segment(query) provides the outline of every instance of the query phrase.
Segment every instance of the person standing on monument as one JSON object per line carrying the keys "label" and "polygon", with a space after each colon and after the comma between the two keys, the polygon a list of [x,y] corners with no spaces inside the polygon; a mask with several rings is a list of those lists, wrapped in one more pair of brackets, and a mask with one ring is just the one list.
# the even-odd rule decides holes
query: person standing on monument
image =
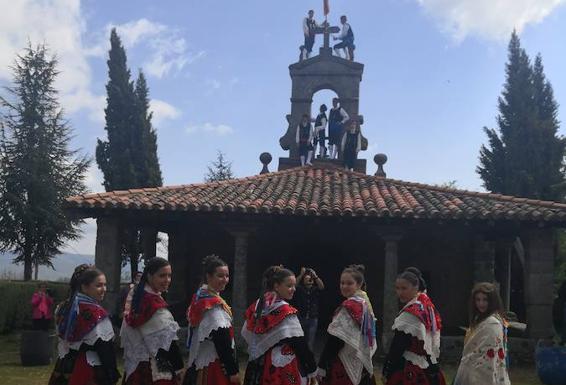
{"label": "person standing on monument", "polygon": [[301,166],[307,165],[311,166],[313,164],[311,162],[313,154],[313,148],[312,144],[314,137],[314,135],[309,115],[303,114],[301,122],[297,127],[296,134],[296,144],[298,145],[301,164]]}
{"label": "person standing on monument", "polygon": [[315,31],[318,26],[314,18],[314,10],[308,10],[308,16],[303,19],[304,46],[303,44],[300,48],[301,50],[301,54],[300,61],[305,60],[309,58],[312,52],[313,47],[315,41],[316,31]]}
{"label": "person standing on monument", "polygon": [[319,157],[322,159],[327,156],[326,139],[326,127],[328,120],[326,113],[327,107],[324,103],[320,107],[320,112],[317,116],[315,120],[314,133],[313,150],[313,154],[316,153],[316,148],[319,144]]}
{"label": "person standing on monument", "polygon": [[355,48],[354,41],[354,34],[352,29],[350,25],[347,21],[347,18],[344,14],[340,19],[342,26],[340,35],[337,37],[333,37],[334,40],[340,40],[341,42],[337,44],[333,47],[335,52],[337,56],[341,57],[340,49],[343,49],[345,53],[345,58],[351,61],[355,60],[354,59],[354,52]]}
{"label": "person standing on monument", "polygon": [[341,138],[342,130],[344,124],[349,121],[350,118],[347,112],[340,106],[338,98],[334,98],[332,102],[333,106],[329,113],[329,150],[331,159],[336,159],[338,154],[338,146],[340,142]]}
{"label": "person standing on monument", "polygon": [[357,156],[361,148],[361,135],[359,127],[355,120],[350,120],[348,129],[342,138],[341,145],[341,149],[343,156],[344,166],[347,171],[353,171],[357,158]]}

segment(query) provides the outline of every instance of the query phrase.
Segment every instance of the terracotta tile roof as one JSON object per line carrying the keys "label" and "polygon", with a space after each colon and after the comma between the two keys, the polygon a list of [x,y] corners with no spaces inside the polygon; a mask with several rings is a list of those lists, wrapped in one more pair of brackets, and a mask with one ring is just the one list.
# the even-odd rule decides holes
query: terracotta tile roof
{"label": "terracotta tile roof", "polygon": [[566,222],[566,204],[485,193],[449,189],[349,172],[333,167],[316,165],[312,167],[303,167],[227,181],[156,188],[149,188],[81,195],[67,199],[67,208],[79,210],[81,216],[93,216],[98,209],[241,213],[304,216],[324,216],[387,217],[429,219],[461,219],[543,221]]}

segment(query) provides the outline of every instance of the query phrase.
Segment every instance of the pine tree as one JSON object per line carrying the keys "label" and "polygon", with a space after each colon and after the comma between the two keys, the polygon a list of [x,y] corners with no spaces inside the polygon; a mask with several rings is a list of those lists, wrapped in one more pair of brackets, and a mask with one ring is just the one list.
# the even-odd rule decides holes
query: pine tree
{"label": "pine tree", "polygon": [[79,235],[78,223],[66,217],[63,206],[66,197],[86,192],[85,178],[90,162],[88,158],[69,148],[71,137],[71,128],[63,116],[54,84],[57,73],[57,60],[50,56],[47,48],[43,44],[34,48],[29,44],[23,55],[18,55],[13,66],[13,84],[5,89],[12,98],[0,98],[2,106],[2,135],[0,139],[0,189],[2,193],[0,197],[0,250],[10,250],[16,254],[14,263],[24,262],[24,280],[31,280],[33,265],[52,265],[51,261],[66,241],[76,239]]}
{"label": "pine tree", "polygon": [[233,179],[234,177],[231,169],[232,163],[225,160],[225,155],[222,151],[217,151],[217,160],[211,163],[211,165],[207,166],[208,170],[207,174],[205,176],[205,181],[208,182],[219,181]]}
{"label": "pine tree", "polygon": [[538,56],[533,67],[525,50],[521,48],[518,36],[514,31],[509,44],[509,55],[506,67],[506,82],[498,103],[499,113],[497,117],[498,129],[483,128],[488,138],[488,145],[482,145],[480,152],[480,164],[477,169],[486,189],[493,192],[532,198],[550,200],[562,200],[564,177],[562,172],[565,147],[565,140],[557,135],[559,124],[557,118],[557,106],[552,93],[552,87],[545,77],[540,56]]}

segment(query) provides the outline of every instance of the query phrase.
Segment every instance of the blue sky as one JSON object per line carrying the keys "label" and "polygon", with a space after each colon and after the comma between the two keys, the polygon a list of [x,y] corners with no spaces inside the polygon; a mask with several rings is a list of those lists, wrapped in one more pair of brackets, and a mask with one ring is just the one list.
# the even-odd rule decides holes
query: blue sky
{"label": "blue sky", "polygon": [[[236,176],[254,175],[262,168],[257,156],[264,151],[270,151],[275,159],[286,155],[277,144],[286,129],[285,115],[290,112],[290,81],[287,66],[297,60],[302,37],[301,21],[308,9],[315,9],[315,18],[321,20],[322,0],[205,0],[152,1],[148,0],[0,0],[0,83],[6,84],[14,54],[24,47],[28,38],[33,42],[45,41],[59,57],[61,74],[58,82],[63,106],[76,134],[74,145],[93,155],[97,137],[104,137],[103,109],[105,105],[106,60],[110,27],[115,26],[123,39],[133,76],[143,67],[149,84],[158,135],[159,154],[166,185],[201,182],[208,164],[221,149],[232,162]],[[480,145],[485,142],[482,126],[494,126],[498,96],[502,88],[509,35],[517,27],[523,45],[531,56],[541,53],[547,76],[554,86],[556,99],[561,102],[560,117],[566,116],[566,52],[563,45],[566,32],[566,0],[330,0],[331,12],[329,19],[337,24],[340,14],[347,14],[356,36],[357,60],[366,65],[360,93],[360,111],[366,119],[362,129],[370,144],[369,151],[359,155],[369,160],[368,173],[374,173],[373,154],[383,152],[389,156],[386,172],[391,178],[427,183],[441,183],[455,179],[460,188],[482,190],[481,183],[475,171]],[[67,247],[70,251],[90,254],[94,252],[94,225],[90,222],[85,228],[85,238]],[[89,175],[89,185],[92,191],[102,191],[101,176],[95,165]],[[315,95],[315,104],[330,100],[330,91]],[[271,165],[272,170],[277,167],[276,160]]]}

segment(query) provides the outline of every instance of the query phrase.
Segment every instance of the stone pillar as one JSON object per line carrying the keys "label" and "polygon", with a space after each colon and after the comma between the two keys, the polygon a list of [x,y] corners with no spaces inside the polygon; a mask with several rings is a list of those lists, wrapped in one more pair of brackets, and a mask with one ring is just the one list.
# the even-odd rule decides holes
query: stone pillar
{"label": "stone pillar", "polygon": [[398,274],[398,243],[401,239],[401,235],[387,235],[381,237],[385,242],[384,278],[383,317],[382,345],[383,351],[388,351],[393,335],[392,326],[399,310],[398,299],[395,290],[395,281]]}
{"label": "stone pillar", "polygon": [[[247,273],[248,255],[248,246],[250,231],[246,230],[231,230],[230,233],[234,239],[234,263],[232,275],[232,305],[234,317],[234,324],[237,340],[239,339],[241,327],[244,323],[244,314],[247,307],[249,305],[247,295],[247,283],[248,277]],[[239,340],[237,345],[241,345],[241,340]]]}
{"label": "stone pillar", "polygon": [[168,233],[168,259],[171,264],[172,270],[172,280],[168,294],[168,301],[172,303],[183,300],[187,298],[187,288],[189,276],[189,262],[188,257],[186,254],[186,244],[185,239],[179,230],[175,230]]}
{"label": "stone pillar", "polygon": [[97,218],[97,233],[95,251],[95,263],[96,267],[105,273],[107,282],[107,291],[102,305],[113,315],[118,311],[117,307],[120,293],[121,263],[121,236],[123,229],[118,220],[114,218]]}
{"label": "stone pillar", "polygon": [[553,301],[553,286],[555,247],[554,231],[551,229],[534,229],[528,231],[521,237],[526,246],[525,275],[525,301],[527,317],[527,328],[530,338],[547,338],[553,335],[552,309]]}
{"label": "stone pillar", "polygon": [[156,229],[152,228],[142,228],[142,247],[143,259],[147,260],[157,256],[157,235],[158,233]]}
{"label": "stone pillar", "polygon": [[474,240],[473,274],[474,282],[495,282],[495,255],[496,253],[495,242],[486,240],[483,236],[477,236]]}

